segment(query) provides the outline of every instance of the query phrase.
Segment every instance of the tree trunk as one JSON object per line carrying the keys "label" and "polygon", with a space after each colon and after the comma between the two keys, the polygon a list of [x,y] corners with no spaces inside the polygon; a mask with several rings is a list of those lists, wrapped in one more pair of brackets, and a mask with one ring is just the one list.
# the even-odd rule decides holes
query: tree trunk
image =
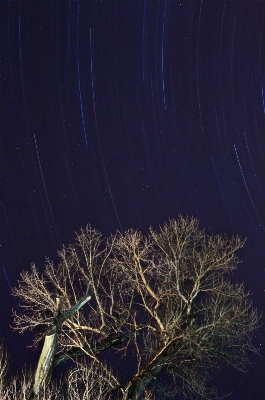
{"label": "tree trunk", "polygon": [[63,314],[61,312],[62,302],[60,298],[56,298],[56,304],[57,308],[54,325],[48,330],[46,334],[42,351],[40,356],[35,374],[31,385],[26,396],[26,400],[32,400],[37,399],[40,394],[41,396],[45,387],[51,378],[54,366],[54,360],[56,349],[58,334],[63,322],[69,318],[77,311],[88,301],[91,299],[91,295],[85,294],[78,302]]}
{"label": "tree trunk", "polygon": [[43,384],[48,381],[50,376],[52,372],[52,367],[55,354],[58,334],[57,329],[55,332],[50,334],[51,335],[46,335],[41,355],[40,356],[34,378],[33,390],[34,394],[38,394],[41,389]]}
{"label": "tree trunk", "polygon": [[150,376],[145,376],[136,380],[134,381],[136,382],[132,382],[128,389],[125,393],[123,397],[123,400],[136,400],[140,399],[143,393],[145,388],[145,387],[156,377],[148,375]]}
{"label": "tree trunk", "polygon": [[124,393],[123,400],[139,400],[141,397],[147,385],[165,368],[169,361],[172,357],[174,353],[174,348],[177,340],[181,340],[182,336],[177,337],[166,347],[160,351],[146,367],[133,377],[128,383],[125,389]]}

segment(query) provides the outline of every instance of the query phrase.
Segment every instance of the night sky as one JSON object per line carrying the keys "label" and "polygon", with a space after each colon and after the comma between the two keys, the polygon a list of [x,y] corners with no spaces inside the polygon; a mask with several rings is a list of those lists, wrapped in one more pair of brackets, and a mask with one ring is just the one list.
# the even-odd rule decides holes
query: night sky
{"label": "night sky", "polygon": [[[1,335],[10,355],[10,372],[15,373],[22,365],[36,362],[41,348],[34,351],[25,347],[32,343],[32,334],[19,335],[10,328],[12,309],[19,306],[10,295],[10,287],[15,286],[22,270],[29,270],[33,261],[41,272],[46,256],[57,261],[57,249],[74,241],[75,232],[89,223],[105,235],[133,228],[147,232],[150,225],[156,228],[170,217],[177,218],[180,214],[197,217],[208,234],[220,233],[237,234],[248,238],[244,248],[238,254],[242,261],[233,277],[233,281],[244,282],[260,312],[265,309],[265,44],[265,1],[259,1],[94,1],[20,1],[3,2],[2,27],[2,173]],[[265,331],[263,325],[253,338],[263,358],[252,357],[253,366],[247,374],[227,370],[216,377],[215,384],[225,391],[233,391],[230,400],[263,399],[265,391]]]}

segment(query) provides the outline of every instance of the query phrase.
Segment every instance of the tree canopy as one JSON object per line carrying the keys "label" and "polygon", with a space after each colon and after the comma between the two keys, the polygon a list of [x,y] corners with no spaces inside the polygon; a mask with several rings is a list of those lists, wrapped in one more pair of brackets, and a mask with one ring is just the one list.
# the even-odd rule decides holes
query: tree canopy
{"label": "tree canopy", "polygon": [[[189,398],[214,398],[218,394],[208,384],[213,372],[228,364],[241,371],[246,371],[250,352],[257,352],[252,342],[252,334],[259,324],[259,316],[242,284],[233,284],[229,279],[229,274],[236,269],[239,262],[236,251],[242,247],[245,241],[236,236],[230,238],[225,234],[208,235],[200,229],[197,219],[180,216],[178,220],[171,219],[157,230],[150,228],[148,235],[143,235],[139,230],[129,230],[124,233],[119,232],[104,239],[100,233],[89,225],[77,234],[75,243],[58,252],[60,262],[56,265],[47,258],[43,274],[32,264],[30,272],[24,270],[13,294],[19,298],[22,314],[14,313],[14,329],[23,332],[28,329],[34,332],[33,346],[43,346],[41,357],[33,378],[29,379],[24,391],[29,398],[54,398],[61,398],[90,399],[147,399],[171,396],[181,393]],[[117,371],[117,365],[111,365],[110,360],[102,361],[102,355],[109,351],[116,351],[118,355],[129,359],[128,370],[132,374],[126,382],[122,382],[122,371]],[[67,384],[62,382],[57,386],[51,379],[54,368],[60,363],[70,359],[75,363],[67,378]]]}

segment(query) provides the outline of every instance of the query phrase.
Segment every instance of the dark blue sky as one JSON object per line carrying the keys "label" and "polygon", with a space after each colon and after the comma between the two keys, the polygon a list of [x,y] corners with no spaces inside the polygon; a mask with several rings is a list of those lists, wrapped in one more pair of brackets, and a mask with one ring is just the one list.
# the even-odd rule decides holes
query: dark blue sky
{"label": "dark blue sky", "polygon": [[[12,333],[10,311],[16,305],[9,292],[9,284],[14,287],[22,269],[28,270],[33,260],[41,271],[46,256],[56,260],[56,251],[74,240],[74,232],[89,223],[105,235],[130,228],[140,228],[146,233],[150,225],[156,227],[170,217],[177,218],[179,214],[197,217],[208,234],[223,232],[247,236],[246,245],[239,255],[242,261],[233,279],[245,283],[246,290],[253,292],[253,301],[261,312],[265,307],[265,76],[265,2],[259,1],[117,1],[3,2],[2,31],[3,47],[2,56],[2,221],[1,298],[2,330],[9,353],[12,372],[20,368],[20,363],[35,362],[39,353],[25,347],[31,344],[31,335]],[[262,399],[265,391],[265,360],[253,358],[253,368],[246,374],[227,372],[216,378],[216,383],[224,390],[234,390],[230,400]],[[264,357],[265,335],[263,326],[254,337]]]}

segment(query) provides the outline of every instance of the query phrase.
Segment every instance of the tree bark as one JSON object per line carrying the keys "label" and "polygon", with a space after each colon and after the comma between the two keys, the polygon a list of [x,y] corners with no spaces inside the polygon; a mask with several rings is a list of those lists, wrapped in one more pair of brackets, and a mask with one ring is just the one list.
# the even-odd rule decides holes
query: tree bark
{"label": "tree bark", "polygon": [[124,400],[139,400],[141,397],[147,385],[165,368],[169,360],[173,357],[175,350],[176,341],[180,340],[184,337],[182,333],[181,335],[172,340],[169,344],[156,355],[146,367],[137,374],[128,382],[127,387],[124,392]]}
{"label": "tree bark", "polygon": [[63,322],[69,318],[77,311],[88,301],[92,298],[87,292],[78,302],[63,314],[61,314],[61,310],[62,302],[60,298],[56,298],[56,304],[57,308],[55,322],[54,324],[46,333],[43,347],[33,379],[31,386],[27,394],[26,399],[28,400],[32,400],[36,399],[39,395],[41,395],[44,389],[51,377],[53,371],[54,365],[54,359],[56,350],[58,334]]}
{"label": "tree bark", "polygon": [[119,336],[115,338],[111,338],[102,343],[97,344],[94,346],[88,347],[90,346],[85,346],[82,348],[74,348],[68,351],[66,351],[56,354],[55,358],[54,359],[53,367],[55,367],[62,362],[75,357],[86,356],[88,351],[91,352],[96,355],[97,354],[109,349],[110,348],[120,344],[129,340],[131,338],[124,336],[125,337]]}

